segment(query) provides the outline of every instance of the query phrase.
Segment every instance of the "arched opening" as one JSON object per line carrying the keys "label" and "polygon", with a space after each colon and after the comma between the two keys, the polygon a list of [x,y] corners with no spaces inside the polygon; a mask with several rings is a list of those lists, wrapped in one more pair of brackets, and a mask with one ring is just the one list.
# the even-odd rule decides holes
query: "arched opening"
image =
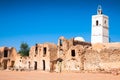
{"label": "arched opening", "polygon": [[96,24],[97,27],[99,23],[97,19]]}
{"label": "arched opening", "polygon": [[43,70],[45,70],[45,60],[43,60]]}

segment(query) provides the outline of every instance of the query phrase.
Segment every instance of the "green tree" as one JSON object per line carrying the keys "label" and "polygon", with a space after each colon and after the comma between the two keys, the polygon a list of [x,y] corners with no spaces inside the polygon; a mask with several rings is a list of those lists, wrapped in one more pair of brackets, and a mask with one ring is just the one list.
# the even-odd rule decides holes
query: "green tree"
{"label": "green tree", "polygon": [[29,56],[29,51],[30,49],[27,43],[23,42],[22,42],[20,46],[20,48],[19,52],[21,55],[22,56]]}

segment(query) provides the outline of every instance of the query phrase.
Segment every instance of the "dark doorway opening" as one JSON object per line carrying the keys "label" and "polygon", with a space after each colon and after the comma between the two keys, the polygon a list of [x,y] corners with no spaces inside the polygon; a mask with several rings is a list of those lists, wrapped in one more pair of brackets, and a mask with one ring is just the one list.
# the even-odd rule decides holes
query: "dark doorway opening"
{"label": "dark doorway opening", "polygon": [[62,46],[62,42],[63,43],[61,39],[60,40],[60,46]]}
{"label": "dark doorway opening", "polygon": [[4,60],[3,63],[4,65],[4,69],[7,69],[7,60]]}
{"label": "dark doorway opening", "polygon": [[45,70],[45,60],[43,60],[43,70]]}
{"label": "dark doorway opening", "polygon": [[38,47],[36,43],[35,50],[36,55],[38,52]]}
{"label": "dark doorway opening", "polygon": [[47,48],[45,46],[43,49],[43,58],[45,56],[47,52]]}
{"label": "dark doorway opening", "polygon": [[8,57],[8,50],[4,50],[4,57]]}
{"label": "dark doorway opening", "polygon": [[34,70],[37,70],[37,61],[35,61]]}
{"label": "dark doorway opening", "polygon": [[75,57],[75,50],[72,50],[71,52],[71,56]]}

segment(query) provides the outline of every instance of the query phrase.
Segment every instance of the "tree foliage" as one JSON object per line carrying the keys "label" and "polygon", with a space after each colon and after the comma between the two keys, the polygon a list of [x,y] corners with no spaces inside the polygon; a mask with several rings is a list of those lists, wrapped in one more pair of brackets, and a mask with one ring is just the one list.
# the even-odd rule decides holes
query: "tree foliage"
{"label": "tree foliage", "polygon": [[20,46],[20,48],[19,52],[21,55],[22,56],[29,56],[29,51],[30,49],[27,43],[23,42],[22,42]]}

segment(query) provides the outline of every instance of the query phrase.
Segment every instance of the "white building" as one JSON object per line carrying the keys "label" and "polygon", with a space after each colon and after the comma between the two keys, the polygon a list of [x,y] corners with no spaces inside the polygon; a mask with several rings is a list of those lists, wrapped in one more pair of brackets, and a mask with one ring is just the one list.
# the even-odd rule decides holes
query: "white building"
{"label": "white building", "polygon": [[97,11],[97,15],[93,15],[92,18],[92,28],[91,39],[91,43],[109,43],[109,17],[103,14],[102,13],[102,9],[100,5],[99,4]]}

